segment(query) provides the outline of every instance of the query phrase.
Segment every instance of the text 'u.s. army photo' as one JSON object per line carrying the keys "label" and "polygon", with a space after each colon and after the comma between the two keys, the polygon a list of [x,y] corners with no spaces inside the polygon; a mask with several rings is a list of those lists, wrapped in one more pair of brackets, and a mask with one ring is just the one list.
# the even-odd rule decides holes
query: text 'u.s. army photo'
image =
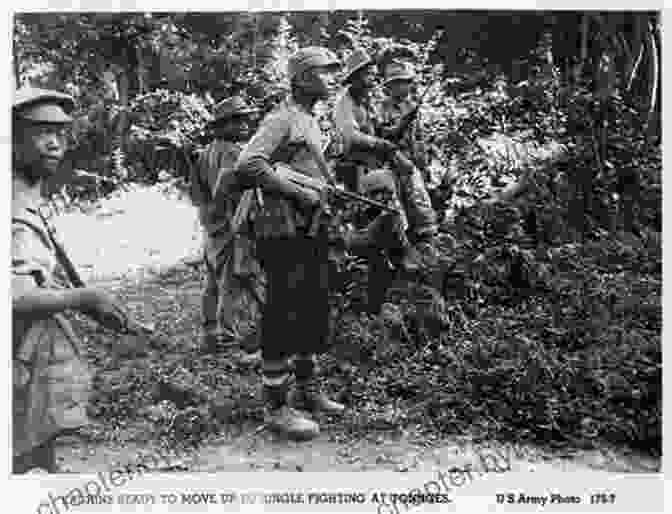
{"label": "text 'u.s. army photo'", "polygon": [[[12,481],[41,486],[25,512],[181,511],[241,512],[254,504],[276,512],[441,512],[477,502],[485,509],[618,510],[661,508],[662,398],[662,234],[661,17],[658,11],[406,10],[114,12],[14,12],[11,143]],[[247,471],[279,471],[272,480],[248,478]],[[150,482],[160,472],[167,482]]]}

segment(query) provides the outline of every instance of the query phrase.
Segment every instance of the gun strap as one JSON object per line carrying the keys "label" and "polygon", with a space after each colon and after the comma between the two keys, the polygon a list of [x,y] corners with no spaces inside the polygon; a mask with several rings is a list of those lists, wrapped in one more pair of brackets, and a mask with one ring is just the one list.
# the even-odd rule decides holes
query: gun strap
{"label": "gun strap", "polygon": [[[39,208],[37,209],[28,208],[27,210],[33,214],[37,215],[40,219],[44,227],[44,231],[53,249],[57,261],[65,272],[72,287],[76,287],[77,283],[81,282],[80,278],[73,275],[77,273],[72,261],[69,257],[64,247],[57,239],[55,235],[56,231],[43,214]],[[24,223],[30,226],[30,223],[24,221]],[[23,221],[19,219],[19,222]]]}

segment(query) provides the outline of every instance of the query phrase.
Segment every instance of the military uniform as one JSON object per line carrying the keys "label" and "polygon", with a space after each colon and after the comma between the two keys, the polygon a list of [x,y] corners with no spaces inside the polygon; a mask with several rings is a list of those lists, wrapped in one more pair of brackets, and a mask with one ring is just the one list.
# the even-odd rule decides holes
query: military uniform
{"label": "military uniform", "polygon": [[[268,292],[261,332],[262,352],[266,370],[276,368],[276,382],[283,382],[289,378],[289,358],[297,353],[313,354],[324,350],[328,335],[328,298],[327,265],[328,250],[325,232],[320,232],[314,239],[307,235],[312,214],[299,208],[286,198],[265,191],[263,208],[257,215],[255,223],[260,258],[268,277]],[[249,143],[240,158],[242,164],[238,170],[243,175],[250,170],[244,164],[254,157],[261,157],[271,162],[283,162],[295,170],[312,177],[321,178],[321,172],[307,146],[306,142],[321,143],[321,134],[317,121],[290,98],[264,120],[258,131]]]}
{"label": "military uniform", "polygon": [[410,228],[410,233],[418,239],[429,237],[437,233],[436,214],[434,210],[420,171],[416,167],[411,172],[395,173],[387,164],[386,160],[374,151],[378,134],[382,135],[380,113],[367,98],[359,103],[355,101],[346,87],[342,95],[336,103],[334,117],[335,124],[344,143],[344,155],[340,166],[345,177],[354,175],[355,179],[349,179],[351,187],[361,181],[361,176],[373,170],[387,168],[389,173],[397,177],[398,188],[406,217],[405,225]]}
{"label": "military uniform", "polygon": [[[55,465],[52,445],[55,438],[65,430],[78,428],[89,423],[85,408],[89,398],[92,374],[88,368],[81,344],[67,318],[61,314],[54,314],[45,318],[14,314],[12,319],[13,427],[14,472],[24,472],[31,468],[40,467],[52,471]],[[13,175],[11,292],[14,300],[36,288],[59,289],[66,287],[65,274],[55,256],[55,252],[47,233],[45,219],[40,208],[44,200],[15,168]],[[37,123],[66,124],[73,120],[68,113],[75,105],[69,96],[54,91],[26,88],[16,92],[13,110],[14,117]]]}
{"label": "military uniform", "polygon": [[[329,266],[327,233],[323,226],[314,236],[308,235],[313,213],[287,197],[266,189],[263,195],[263,207],[255,218],[255,232],[258,239],[258,254],[267,277],[268,288],[261,329],[264,396],[271,412],[277,412],[287,407],[289,387],[292,371],[296,379],[297,391],[318,393],[315,374],[315,355],[326,350],[329,335],[330,321],[328,271]],[[241,154],[237,169],[241,181],[246,181],[250,187],[263,183],[263,175],[274,173],[273,164],[283,163],[298,172],[319,179],[323,177],[314,148],[322,148],[322,136],[316,116],[297,103],[291,95],[265,118]],[[290,76],[295,77],[311,66],[332,66],[338,62],[329,51],[319,48],[307,48],[295,53],[290,60]],[[309,438],[317,435],[317,425],[294,411],[289,412],[280,422],[271,424],[297,438]],[[321,401],[312,406],[341,412],[342,405]],[[316,394],[310,398],[323,398]]]}
{"label": "military uniform", "polygon": [[[398,124],[401,119],[416,108],[417,104],[409,98],[398,101],[389,97],[385,97],[382,101],[379,106],[377,113],[379,121],[381,135],[386,138],[390,130]],[[406,153],[417,167],[422,170],[426,165],[426,156],[424,152],[424,138],[420,120],[416,120],[406,131],[398,143],[400,149]]]}
{"label": "military uniform", "polygon": [[[263,301],[264,289],[261,269],[254,255],[254,240],[248,218],[234,235],[232,228],[232,221],[242,197],[242,190],[233,178],[234,167],[243,146],[237,142],[215,139],[200,155],[191,180],[191,198],[198,207],[199,217],[204,233],[204,256],[206,272],[206,283],[202,300],[203,325],[207,349],[212,350],[238,347],[244,336],[253,333],[260,310],[259,300]],[[235,97],[219,104],[215,121],[220,121],[230,116],[254,113]]]}
{"label": "military uniform", "polygon": [[[426,239],[435,236],[438,230],[437,217],[432,205],[421,170],[426,167],[426,158],[422,134],[418,119],[407,129],[397,143],[404,154],[410,159],[414,166],[410,174],[407,170],[398,174],[403,199],[414,235],[419,239]],[[416,108],[416,104],[408,97],[401,99],[386,96],[377,108],[378,130],[382,137],[389,137],[402,118]],[[394,62],[389,64],[384,73],[386,85],[394,81],[414,81],[414,75],[410,69],[402,63]]]}

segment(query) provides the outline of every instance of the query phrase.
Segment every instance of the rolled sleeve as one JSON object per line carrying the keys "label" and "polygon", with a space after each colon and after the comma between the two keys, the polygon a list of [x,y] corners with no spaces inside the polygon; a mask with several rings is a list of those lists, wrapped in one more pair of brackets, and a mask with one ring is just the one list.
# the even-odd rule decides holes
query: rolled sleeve
{"label": "rolled sleeve", "polygon": [[37,287],[36,278],[44,279],[49,275],[43,263],[39,262],[34,256],[44,249],[36,248],[37,242],[36,238],[27,227],[14,223],[12,226],[12,280],[11,285],[13,298],[19,298],[27,292]]}

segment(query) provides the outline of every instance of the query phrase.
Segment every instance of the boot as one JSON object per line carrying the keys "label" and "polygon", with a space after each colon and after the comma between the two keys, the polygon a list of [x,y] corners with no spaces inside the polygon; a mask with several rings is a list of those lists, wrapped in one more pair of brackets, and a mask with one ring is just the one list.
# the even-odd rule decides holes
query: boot
{"label": "boot", "polygon": [[273,408],[269,407],[265,418],[265,422],[269,429],[290,439],[298,441],[304,441],[316,438],[319,434],[319,425],[315,422],[305,417],[296,410],[286,404]]}
{"label": "boot", "polygon": [[287,395],[291,379],[291,365],[287,359],[272,360],[265,360],[263,364],[262,378],[264,402],[266,406],[265,422],[269,429],[293,440],[308,440],[319,436],[319,426],[313,421],[309,419],[289,406],[287,400]]}
{"label": "boot", "polygon": [[321,412],[330,415],[342,415],[345,409],[344,405],[328,398],[320,389],[317,382],[314,378],[306,381],[297,381],[296,386],[289,396],[289,403],[293,408],[313,413]]}

